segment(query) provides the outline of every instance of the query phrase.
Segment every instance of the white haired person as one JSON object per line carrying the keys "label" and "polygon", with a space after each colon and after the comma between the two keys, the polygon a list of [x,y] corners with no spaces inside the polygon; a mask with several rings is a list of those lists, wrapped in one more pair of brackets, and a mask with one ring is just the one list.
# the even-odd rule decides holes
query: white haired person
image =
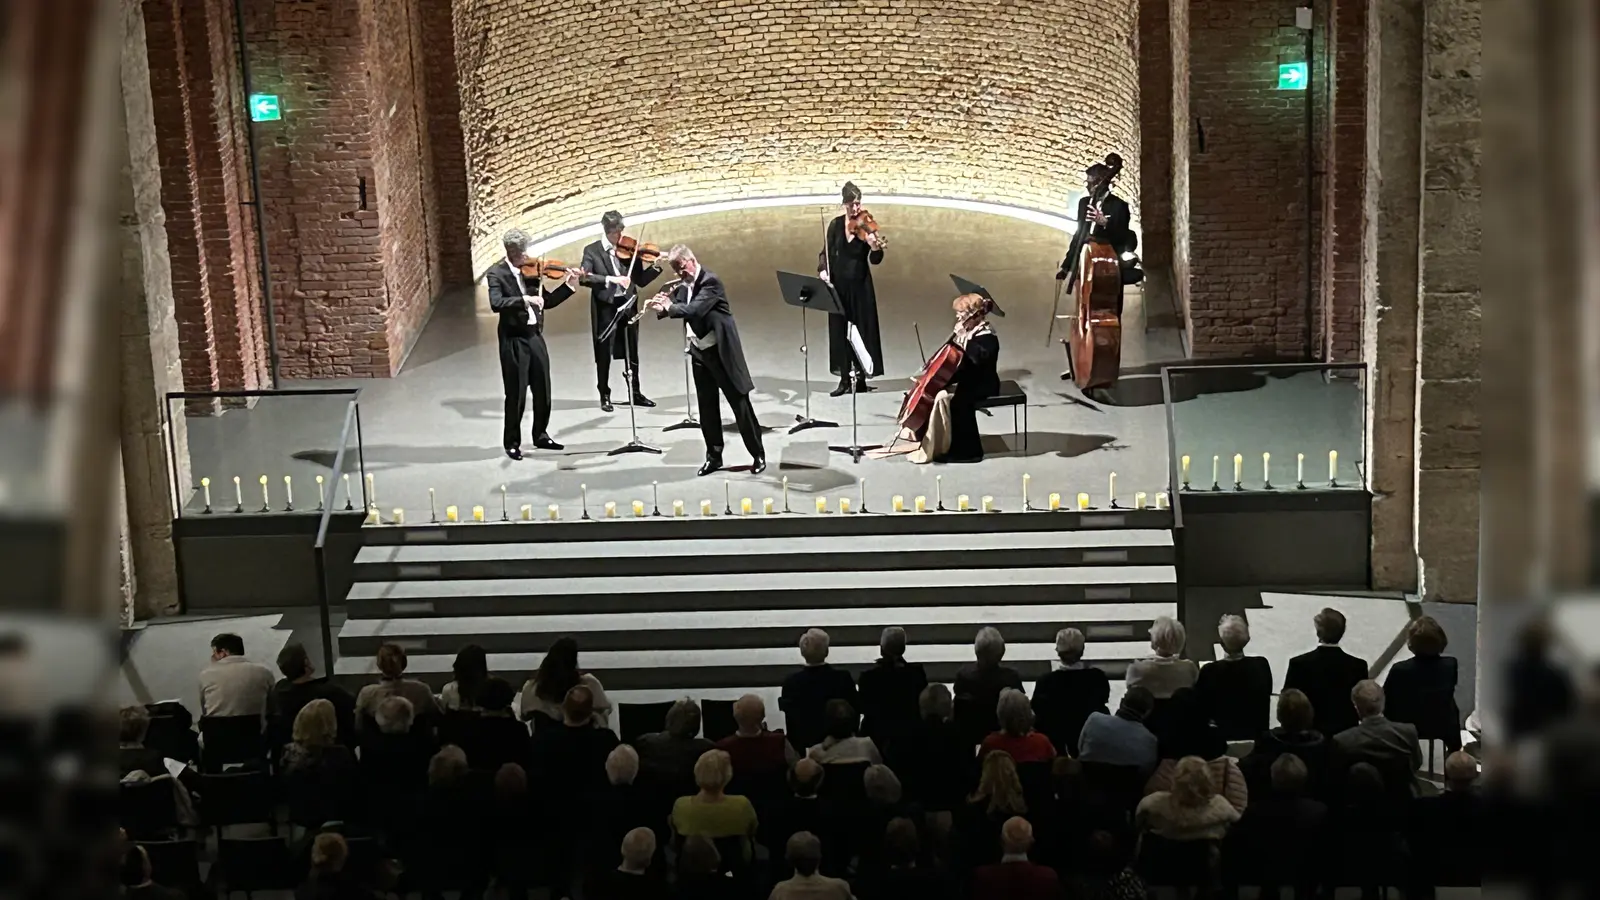
{"label": "white haired person", "polygon": [[545,290],[543,262],[527,256],[530,240],[526,233],[514,228],[503,235],[504,259],[493,264],[485,274],[490,307],[498,316],[497,334],[504,394],[504,415],[503,448],[511,460],[522,460],[522,420],[531,391],[533,445],[539,449],[560,450],[565,448],[551,438],[547,430],[551,411],[551,386],[549,354],[543,335],[545,311],[556,307],[574,293],[580,271],[570,266],[559,274],[563,281],[552,290]]}
{"label": "white haired person", "polygon": [[1249,627],[1243,617],[1231,614],[1222,616],[1218,628],[1218,638],[1225,656],[1201,668],[1196,685],[1203,705],[1225,741],[1253,740],[1269,727],[1273,685],[1273,676],[1269,662],[1265,657],[1245,655],[1244,650],[1250,639]]}
{"label": "white haired person", "polygon": [[758,695],[747,693],[734,702],[732,709],[736,732],[716,743],[716,748],[728,752],[736,775],[742,778],[760,778],[768,776],[781,776],[798,758],[798,753],[789,743],[784,732],[767,730],[765,720],[766,712],[764,700]]}
{"label": "white haired person", "polygon": [[922,665],[906,661],[907,634],[904,628],[897,626],[883,628],[880,639],[880,657],[872,668],[862,673],[859,679],[860,709],[863,716],[862,733],[872,738],[882,746],[914,726],[918,719],[918,698],[928,682]]}
{"label": "white haired person", "polygon": [[1010,754],[1016,763],[1047,763],[1058,754],[1050,739],[1034,728],[1035,715],[1025,694],[1019,690],[1008,688],[1002,691],[997,702],[996,715],[1000,729],[984,738],[979,751],[980,755],[999,750]]}
{"label": "white haired person", "polygon": [[[620,841],[620,865],[608,868],[588,884],[588,896],[603,898],[668,898],[668,888],[652,864],[657,856],[657,838],[649,827],[637,827],[627,831]],[[615,855],[608,855],[607,860],[615,860]]]}
{"label": "white haired person", "polygon": [[1055,643],[1058,660],[1052,670],[1037,681],[1031,704],[1036,717],[1035,728],[1049,737],[1059,754],[1076,755],[1078,737],[1088,716],[1095,712],[1109,714],[1110,681],[1105,671],[1084,662],[1085,634],[1077,628],[1064,628],[1057,633]]}
{"label": "white haired person", "polygon": [[827,663],[830,643],[827,632],[814,628],[806,631],[799,640],[799,648],[805,666],[788,676],[783,683],[779,701],[780,709],[785,713],[789,742],[802,753],[826,737],[825,710],[829,700],[839,699],[848,700],[854,709],[859,701],[853,677],[848,671],[834,668]]}
{"label": "white haired person", "polygon": [[1015,669],[1002,665],[1005,652],[1005,641],[997,629],[986,626],[979,630],[974,641],[975,662],[959,669],[954,684],[955,717],[958,727],[971,744],[978,744],[989,734],[998,730],[997,706],[1001,692],[1007,688],[1022,691],[1022,679]]}
{"label": "white haired person", "polygon": [[753,844],[758,824],[756,811],[747,796],[726,794],[726,789],[732,778],[733,771],[727,752],[712,749],[703,753],[693,766],[693,777],[697,792],[691,796],[680,797],[674,802],[669,819],[673,833],[680,837],[700,836],[711,839],[737,838],[746,860],[753,859]]}
{"label": "white haired person", "polygon": [[1168,699],[1179,689],[1194,686],[1198,679],[1199,667],[1195,662],[1182,656],[1186,641],[1186,631],[1181,623],[1169,616],[1159,616],[1152,623],[1149,630],[1153,656],[1129,664],[1125,680],[1129,687],[1139,686],[1149,690],[1157,701]]}
{"label": "white haired person", "polygon": [[809,830],[793,834],[787,841],[785,856],[795,874],[790,878],[775,885],[769,896],[769,900],[854,900],[849,883],[843,880],[822,875],[819,871],[823,860],[822,841]]}
{"label": "white haired person", "polygon": [[702,267],[691,250],[682,244],[672,247],[665,258],[681,284],[672,292],[655,294],[645,305],[656,310],[659,318],[671,317],[685,320],[690,332],[690,355],[707,458],[697,473],[705,477],[723,467],[723,434],[719,392],[727,398],[752,463],[749,472],[756,476],[767,468],[760,428],[749,396],[754,388],[723,284],[715,274]]}

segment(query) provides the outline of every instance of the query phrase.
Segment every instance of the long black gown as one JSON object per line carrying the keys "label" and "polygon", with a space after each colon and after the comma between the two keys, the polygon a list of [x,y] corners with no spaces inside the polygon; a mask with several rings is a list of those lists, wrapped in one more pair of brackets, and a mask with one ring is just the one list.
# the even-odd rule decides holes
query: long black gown
{"label": "long black gown", "polygon": [[861,374],[868,376],[880,376],[884,369],[876,296],[869,266],[881,263],[884,254],[882,250],[873,250],[861,239],[846,242],[844,219],[842,215],[832,220],[827,228],[826,267],[846,316],[829,316],[829,348],[830,372],[845,378],[850,373],[852,355],[848,341],[847,322],[854,322],[873,361],[873,371]]}

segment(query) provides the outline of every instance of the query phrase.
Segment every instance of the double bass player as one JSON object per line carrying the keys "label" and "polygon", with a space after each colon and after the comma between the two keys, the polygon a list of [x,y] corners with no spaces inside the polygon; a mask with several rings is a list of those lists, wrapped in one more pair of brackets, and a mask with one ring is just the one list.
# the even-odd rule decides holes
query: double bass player
{"label": "double bass player", "polygon": [[[1133,252],[1137,246],[1137,240],[1131,229],[1131,211],[1126,201],[1111,191],[1112,181],[1121,170],[1122,160],[1118,154],[1108,154],[1106,162],[1093,164],[1086,171],[1086,195],[1080,199],[1077,209],[1078,230],[1056,274],[1056,280],[1068,280],[1067,289],[1069,294],[1076,288],[1082,247],[1088,237],[1098,237],[1109,243],[1119,256]],[[1122,314],[1119,300],[1117,314]]]}

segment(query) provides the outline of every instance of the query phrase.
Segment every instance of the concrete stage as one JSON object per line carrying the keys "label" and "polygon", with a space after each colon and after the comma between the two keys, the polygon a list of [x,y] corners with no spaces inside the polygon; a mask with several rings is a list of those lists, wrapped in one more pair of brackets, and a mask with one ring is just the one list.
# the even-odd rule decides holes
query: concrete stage
{"label": "concrete stage", "polygon": [[[875,272],[887,373],[858,401],[861,443],[883,443],[891,437],[902,392],[923,361],[912,324],[920,324],[923,346],[931,352],[949,331],[953,272],[986,287],[1008,315],[993,322],[1001,340],[1001,377],[1018,381],[1028,393],[1028,440],[1013,436],[1009,408],[980,419],[989,458],[977,465],[916,466],[902,459],[853,461],[827,446],[850,443],[850,397],[830,398],[825,316],[808,316],[811,357],[811,414],[840,426],[787,434],[805,405],[799,311],[780,302],[775,270],[813,273],[827,209],[796,206],[709,213],[650,223],[629,231],[663,247],[687,242],[727,286],[756,387],[753,403],[766,433],[769,470],[758,478],[735,470],[702,480],[694,474],[705,453],[699,429],[663,432],[686,414],[681,326],[647,318],[640,337],[644,389],[660,406],[638,412],[639,437],[665,454],[606,455],[629,439],[629,407],[600,411],[594,380],[586,290],[546,315],[555,401],[550,431],[565,451],[535,451],[524,434],[525,461],[512,462],[501,451],[502,405],[493,316],[482,297],[466,291],[443,298],[398,376],[390,380],[304,383],[306,387],[358,386],[366,471],[375,474],[377,500],[386,521],[395,507],[406,508],[408,521],[426,521],[429,487],[436,489],[438,513],[455,504],[465,519],[476,504],[498,519],[502,484],[513,516],[520,505],[575,504],[585,483],[591,506],[651,499],[651,483],[659,482],[662,507],[682,498],[692,511],[707,497],[722,511],[723,478],[732,480],[732,498],[777,496],[787,475],[795,509],[813,509],[812,495],[857,499],[858,479],[866,478],[869,508],[886,511],[892,494],[933,497],[938,474],[949,505],[958,494],[993,495],[1001,508],[1020,507],[1022,474],[1032,474],[1031,499],[1088,492],[1103,505],[1109,472],[1116,471],[1121,499],[1168,488],[1168,449],[1158,364],[1182,360],[1181,338],[1171,311],[1147,309],[1139,291],[1130,289],[1125,308],[1121,381],[1104,402],[1086,400],[1059,375],[1066,364],[1061,344],[1045,340],[1057,283],[1052,276],[1070,237],[1057,228],[992,213],[882,204],[873,205],[891,246]],[[1296,451],[1317,459],[1335,445],[1352,464],[1358,459],[1360,398],[1356,389],[1330,394],[1327,383],[1313,373],[1286,379],[1256,379],[1247,388],[1186,401],[1180,454],[1244,453],[1258,473],[1261,450],[1283,461],[1286,484]],[[270,475],[275,508],[281,508],[282,475],[294,476],[299,510],[313,507],[315,475],[329,473],[345,402],[339,397],[274,397],[215,418],[189,417],[193,480],[211,476],[215,501],[222,505],[232,475],[244,478],[248,510],[259,507],[256,477]],[[725,409],[728,466],[743,467],[749,462]],[[614,398],[627,395],[620,362],[610,376]],[[548,254],[570,262],[581,258],[581,242]]]}

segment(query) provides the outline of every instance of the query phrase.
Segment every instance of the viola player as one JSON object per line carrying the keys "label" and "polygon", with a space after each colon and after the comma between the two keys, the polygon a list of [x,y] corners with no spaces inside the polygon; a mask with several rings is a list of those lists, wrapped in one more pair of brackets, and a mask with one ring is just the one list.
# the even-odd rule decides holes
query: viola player
{"label": "viola player", "polygon": [[560,450],[565,448],[551,438],[547,431],[551,409],[550,357],[542,333],[545,311],[558,306],[574,293],[580,270],[569,267],[562,283],[553,290],[543,291],[541,275],[524,275],[519,267],[533,261],[525,254],[530,238],[517,228],[503,234],[505,259],[492,265],[486,274],[490,308],[498,314],[497,334],[504,393],[504,416],[503,445],[506,455],[513,460],[521,460],[521,423],[530,391],[532,396],[532,444],[539,449]]}
{"label": "viola player", "polygon": [[875,233],[860,238],[850,224],[862,213],[861,191],[849,181],[842,188],[842,213],[831,221],[826,229],[825,248],[819,256],[819,276],[833,286],[845,315],[829,315],[830,370],[841,378],[831,396],[841,396],[851,391],[851,365],[854,358],[848,339],[848,324],[855,324],[874,365],[874,372],[858,373],[854,387],[857,392],[866,392],[866,378],[881,375],[883,362],[877,305],[870,266],[880,264],[884,257],[884,246]]}
{"label": "viola player", "polygon": [[[1128,203],[1111,191],[1111,183],[1120,170],[1121,160],[1115,153],[1106,158],[1112,165],[1098,162],[1087,169],[1085,175],[1086,195],[1080,199],[1077,210],[1078,228],[1088,228],[1088,235],[1105,239],[1119,255],[1133,252],[1137,247],[1137,240],[1130,227],[1131,213]],[[1082,243],[1076,235],[1056,275],[1056,280],[1069,280],[1068,290],[1075,290],[1081,253],[1077,252]]]}
{"label": "viola player", "polygon": [[612,360],[632,360],[632,372],[625,372],[633,406],[649,408],[657,405],[642,393],[640,385],[639,327],[637,323],[620,326],[607,341],[600,338],[620,307],[636,296],[638,289],[648,285],[662,273],[658,265],[636,265],[636,259],[623,260],[618,254],[617,246],[624,233],[624,221],[621,213],[613,210],[602,214],[603,238],[584,247],[582,258],[583,275],[579,283],[591,289],[590,307],[597,385],[602,411],[613,412],[608,378]]}
{"label": "viola player", "polygon": [[[927,427],[918,446],[908,457],[912,463],[945,462],[979,462],[984,456],[976,415],[978,403],[993,396],[999,389],[998,364],[1000,343],[987,318],[993,302],[978,294],[963,294],[953,301],[956,323],[952,340],[963,349],[964,354],[951,381],[936,397]],[[902,439],[917,441],[917,435],[903,432]]]}

